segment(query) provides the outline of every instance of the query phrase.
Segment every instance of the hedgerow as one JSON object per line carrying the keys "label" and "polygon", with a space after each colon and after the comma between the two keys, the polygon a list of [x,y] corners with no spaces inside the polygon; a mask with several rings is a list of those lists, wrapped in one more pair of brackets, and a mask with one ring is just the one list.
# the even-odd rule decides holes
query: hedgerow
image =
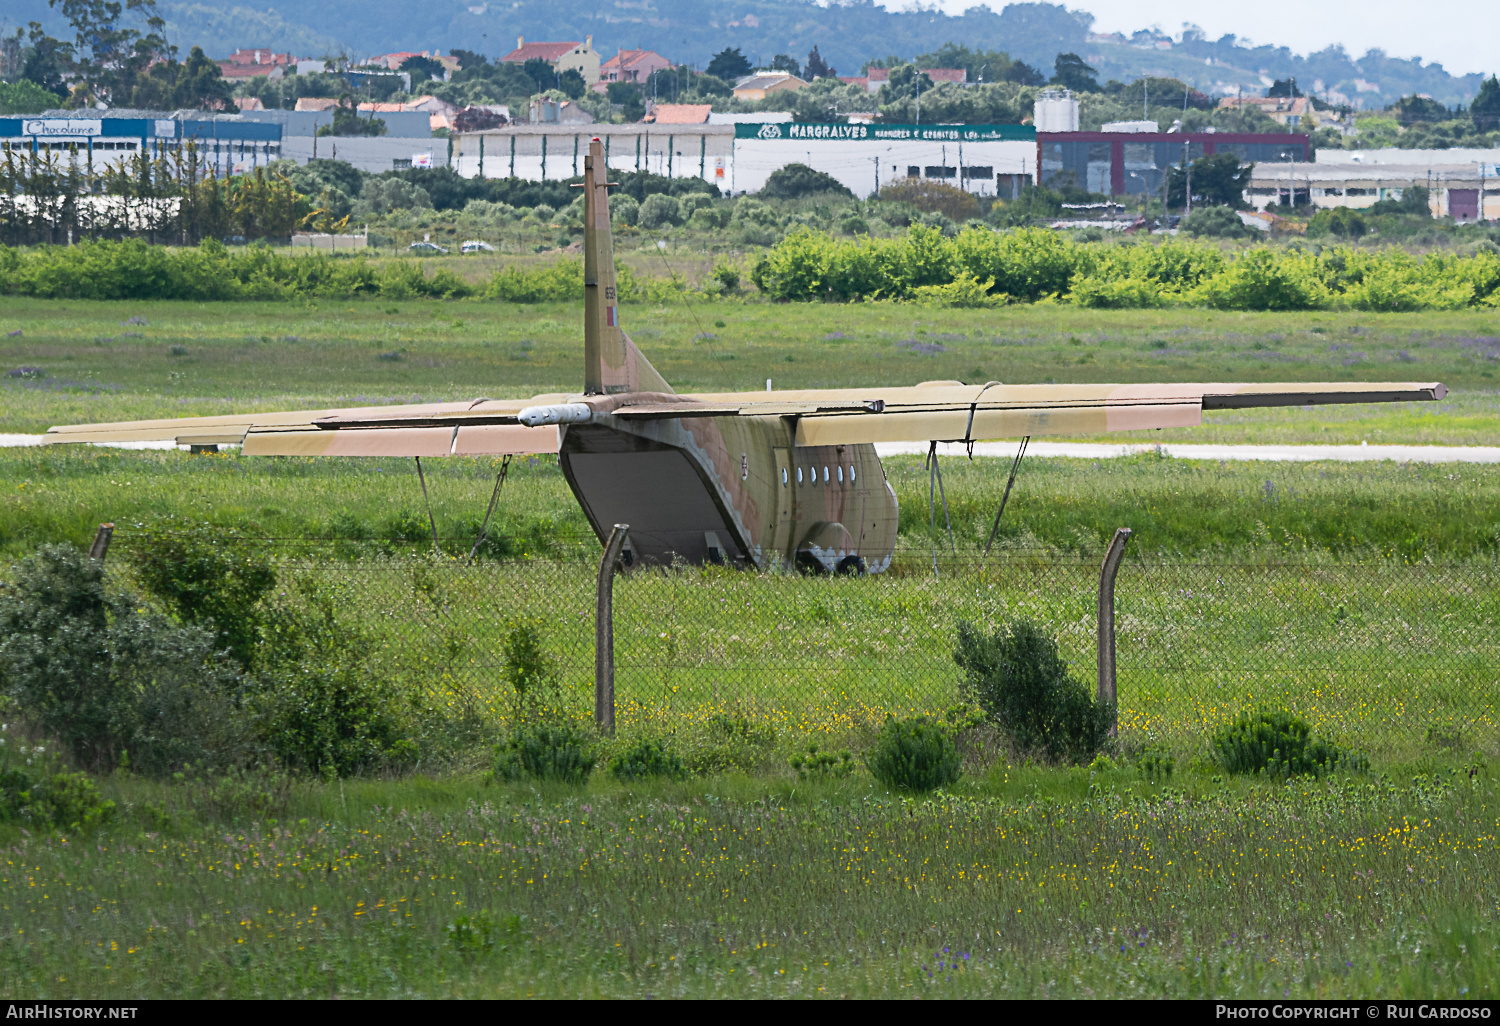
{"label": "hedgerow", "polygon": [[[1249,311],[1287,311],[1338,308],[1375,311],[1449,310],[1500,306],[1500,254],[1482,249],[1470,256],[1439,253],[1419,258],[1397,248],[1372,249],[1338,246],[1317,250],[1256,245],[1231,254],[1212,244],[1182,239],[1094,246],[1042,227],[999,231],[973,226],[948,237],[936,226],[915,224],[902,236],[840,238],[807,226],[796,229],[759,259],[749,277],[770,300],[846,302],[883,299],[968,307],[1049,300],[1100,308],[1152,308],[1185,305]],[[514,303],[577,302],[583,295],[583,263],[568,258],[543,266],[508,265],[482,284],[469,283],[446,268],[427,273],[415,261],[283,255],[261,245],[233,252],[211,239],[194,248],[155,247],[138,240],[27,249],[0,248],[0,293],[44,298],[226,300],[314,298],[482,298]],[[679,277],[640,276],[617,264],[618,295],[623,302],[663,303],[691,288]],[[725,291],[712,283],[702,290],[711,296]]]}
{"label": "hedgerow", "polygon": [[1437,310],[1500,305],[1500,257],[1484,250],[1466,258],[1443,253],[1418,258],[1398,249],[1364,250],[1341,246],[1317,251],[1252,246],[1233,256],[1214,245],[1182,240],[1091,246],[1045,228],[1021,228],[1006,233],[970,227],[949,238],[936,228],[917,225],[902,237],[841,239],[805,228],[790,234],[759,261],[751,278],[770,299],[847,301],[886,298],[980,306],[973,283],[988,283],[984,294],[992,301],[1028,302],[1049,298],[1091,307],[1132,309],[1192,304],[1230,310],[1302,310],[1340,307],[1376,311]]}

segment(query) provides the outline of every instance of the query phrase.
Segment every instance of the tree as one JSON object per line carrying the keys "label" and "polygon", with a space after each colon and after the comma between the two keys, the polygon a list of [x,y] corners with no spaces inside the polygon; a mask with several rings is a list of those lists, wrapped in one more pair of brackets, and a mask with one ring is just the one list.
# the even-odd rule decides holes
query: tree
{"label": "tree", "polygon": [[738,48],[726,48],[714,56],[706,68],[706,72],[726,82],[734,82],[750,74],[753,69],[751,65]]}
{"label": "tree", "polygon": [[637,83],[615,81],[607,83],[607,94],[610,104],[623,107],[621,113],[628,122],[638,121],[645,115],[644,96],[641,88]]}
{"label": "tree", "polygon": [[[1238,207],[1243,203],[1243,193],[1249,187],[1254,164],[1241,165],[1238,157],[1231,153],[1219,153],[1212,156],[1199,157],[1190,164],[1193,204],[1221,205]],[[1183,168],[1174,166],[1168,174],[1168,206],[1186,207],[1186,174]]]}
{"label": "tree", "polygon": [[1305,95],[1297,86],[1294,78],[1276,79],[1266,92],[1266,97],[1295,98],[1301,97]]}
{"label": "tree", "polygon": [[1414,95],[1400,98],[1394,106],[1398,120],[1404,126],[1420,123],[1442,122],[1449,119],[1450,113],[1442,104],[1428,97]]}
{"label": "tree", "polygon": [[1100,92],[1096,71],[1075,53],[1059,53],[1055,59],[1054,68],[1055,72],[1052,83],[1077,92]]}
{"label": "tree", "polygon": [[801,78],[801,70],[797,61],[788,54],[779,54],[774,56],[770,64],[770,71],[784,71]]}
{"label": "tree", "polygon": [[[67,68],[75,77],[74,100],[83,104],[98,100],[118,102],[120,97],[128,97],[139,79],[155,61],[174,58],[175,50],[164,37],[165,21],[156,8],[154,0],[63,0],[49,0],[49,6],[59,8],[76,32]],[[127,12],[144,19],[147,32],[121,25],[121,18]],[[37,25],[33,30],[34,38],[42,35]]]}
{"label": "tree", "polygon": [[1479,90],[1470,108],[1470,114],[1477,130],[1484,131],[1500,128],[1500,81],[1493,74],[1490,79],[1482,82]]}
{"label": "tree", "polygon": [[349,93],[345,93],[340,98],[338,104],[334,109],[332,124],[318,128],[318,136],[354,137],[361,136],[381,136],[386,134],[387,130],[386,122],[382,119],[361,117]]}
{"label": "tree", "polygon": [[[43,33],[41,23],[31,22],[29,26],[29,43],[22,55],[21,79],[33,83],[42,89],[59,97],[59,103],[68,93],[63,77],[71,64],[73,47]],[[21,32],[17,29],[16,40],[20,40]]]}
{"label": "tree", "polygon": [[133,89],[130,102],[135,107],[147,109],[172,109],[185,108],[234,112],[238,110],[234,103],[232,85],[224,80],[219,65],[208,58],[200,47],[194,45],[185,63],[172,59],[155,64]]}
{"label": "tree", "polygon": [[814,45],[807,58],[805,69],[805,77],[811,80],[819,78],[835,77],[835,72],[833,68],[829,67],[820,55],[818,47]]}
{"label": "tree", "polygon": [[534,92],[544,92],[548,89],[557,87],[558,74],[552,64],[542,58],[532,58],[525,61],[523,65],[523,70],[536,86]]}
{"label": "tree", "polygon": [[847,187],[831,176],[801,163],[790,163],[776,170],[768,178],[760,193],[762,197],[785,199],[794,199],[817,194],[832,194],[852,199],[853,195]]}
{"label": "tree", "polygon": [[429,80],[444,81],[447,71],[442,63],[434,59],[418,55],[406,58],[400,66],[400,70],[411,73],[414,85],[418,82]]}
{"label": "tree", "polygon": [[27,114],[37,114],[44,110],[54,107],[62,101],[62,97],[55,93],[45,90],[32,81],[22,79],[13,83],[0,83],[0,115]]}
{"label": "tree", "polygon": [[487,58],[478,52],[453,47],[449,53],[458,60],[460,72],[478,70],[488,66]]}
{"label": "tree", "polygon": [[1041,70],[1022,61],[1015,61],[1008,70],[1006,76],[1006,81],[1025,86],[1040,86],[1045,84],[1045,76]]}

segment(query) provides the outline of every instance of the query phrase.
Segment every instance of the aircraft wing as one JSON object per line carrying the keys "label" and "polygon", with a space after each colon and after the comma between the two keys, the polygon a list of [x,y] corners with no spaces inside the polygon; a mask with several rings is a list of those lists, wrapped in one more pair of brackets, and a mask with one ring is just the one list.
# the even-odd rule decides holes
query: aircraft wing
{"label": "aircraft wing", "polygon": [[[47,444],[161,442],[183,445],[240,444],[247,455],[426,456],[547,453],[557,452],[558,440],[556,428],[529,429],[514,422],[515,413],[526,406],[566,399],[566,395],[540,395],[527,400],[475,400],[468,402],[274,412],[59,426],[50,428],[45,439]],[[348,418],[411,420],[419,417],[428,419],[422,428],[400,423],[374,430],[345,432],[318,427],[319,422]],[[507,429],[480,422],[508,414],[512,425]]]}
{"label": "aircraft wing", "polygon": [[[842,401],[859,405],[859,410],[822,409],[799,416],[796,439],[799,446],[906,441],[974,441],[1032,436],[1089,434],[1199,425],[1204,409],[1235,409],[1333,404],[1441,400],[1448,390],[1442,383],[1389,382],[1109,384],[965,385],[955,382],[941,382],[908,388],[775,393],[775,404],[826,404]],[[737,395],[705,395],[692,397],[709,404],[744,399],[738,415],[754,416],[773,405],[762,392]]]}
{"label": "aircraft wing", "polygon": [[796,445],[809,446],[904,441],[972,441],[1029,436],[1089,434],[1199,425],[1203,410],[1440,400],[1448,390],[1440,383],[1392,382],[1117,384],[967,385],[957,382],[934,382],[912,387],[701,394],[633,393],[613,396],[539,395],[526,400],[496,400],[283,412],[53,427],[47,434],[48,443],[166,441],[178,444],[242,444],[247,455],[401,456],[489,455],[557,452],[558,425],[602,420],[748,416],[793,418],[797,423]]}

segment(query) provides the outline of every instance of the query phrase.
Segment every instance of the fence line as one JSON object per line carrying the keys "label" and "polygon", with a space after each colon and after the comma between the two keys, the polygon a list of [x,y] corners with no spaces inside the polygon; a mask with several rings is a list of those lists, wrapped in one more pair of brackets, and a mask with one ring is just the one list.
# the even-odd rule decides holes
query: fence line
{"label": "fence line", "polygon": [[[1114,598],[1120,737],[1129,744],[1156,739],[1189,748],[1203,745],[1214,727],[1246,708],[1270,705],[1294,709],[1327,734],[1376,754],[1413,757],[1436,746],[1491,751],[1500,743],[1500,668],[1494,630],[1500,618],[1500,568],[1493,564],[1249,564],[1126,559],[1119,568]],[[961,698],[960,675],[952,656],[957,624],[967,620],[991,631],[1018,617],[1032,618],[1053,633],[1079,681],[1095,680],[1099,558],[1024,550],[1000,552],[986,563],[966,558],[941,560],[935,577],[925,548],[895,573],[862,577],[809,577],[708,567],[640,568],[618,575],[614,587],[615,688],[620,726],[681,723],[731,711],[792,729],[838,732],[863,728],[887,715],[941,711]],[[338,558],[328,543],[268,546],[280,581],[272,602],[295,608],[307,586],[333,591],[352,629],[363,631],[373,666],[447,704],[499,719],[508,715],[502,643],[516,621],[536,622],[558,679],[583,716],[593,709],[597,547],[581,558],[465,562],[415,552]],[[111,563],[127,576],[134,537],[117,533]]]}

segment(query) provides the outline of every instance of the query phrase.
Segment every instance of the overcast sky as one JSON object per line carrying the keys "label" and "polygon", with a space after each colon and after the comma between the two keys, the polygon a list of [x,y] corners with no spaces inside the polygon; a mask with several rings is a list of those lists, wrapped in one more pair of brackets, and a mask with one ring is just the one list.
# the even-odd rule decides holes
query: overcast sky
{"label": "overcast sky", "polygon": [[[1229,32],[1258,44],[1285,45],[1300,54],[1315,52],[1331,44],[1341,44],[1356,58],[1371,48],[1384,48],[1391,56],[1441,62],[1450,73],[1482,72],[1488,75],[1500,71],[1500,3],[1495,0],[1453,0],[1421,5],[1396,0],[1325,0],[1321,3],[1308,3],[1303,0],[1261,0],[1255,3],[1204,3],[1200,0],[1063,0],[1071,8],[1087,10],[1094,15],[1096,32],[1131,32],[1156,25],[1174,37],[1180,34],[1183,22],[1191,21],[1202,27],[1212,39]],[[973,5],[974,0],[939,0],[951,14]],[[999,11],[1005,0],[989,0],[988,5]]]}

